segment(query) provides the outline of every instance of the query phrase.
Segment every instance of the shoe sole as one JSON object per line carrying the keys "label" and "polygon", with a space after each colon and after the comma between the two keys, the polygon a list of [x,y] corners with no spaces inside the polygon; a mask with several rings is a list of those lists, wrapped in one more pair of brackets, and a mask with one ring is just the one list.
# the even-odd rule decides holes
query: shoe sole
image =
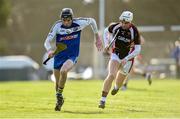
{"label": "shoe sole", "polygon": [[99,105],[98,107],[102,109],[106,108],[104,107],[106,106]]}
{"label": "shoe sole", "polygon": [[61,105],[56,105],[55,110],[56,111],[61,111],[61,107],[63,106],[64,102],[64,100],[63,100]]}
{"label": "shoe sole", "polygon": [[113,91],[111,91],[111,95],[115,95],[119,92],[117,91],[118,92]]}
{"label": "shoe sole", "polygon": [[61,107],[56,106],[55,109],[55,111],[61,111]]}

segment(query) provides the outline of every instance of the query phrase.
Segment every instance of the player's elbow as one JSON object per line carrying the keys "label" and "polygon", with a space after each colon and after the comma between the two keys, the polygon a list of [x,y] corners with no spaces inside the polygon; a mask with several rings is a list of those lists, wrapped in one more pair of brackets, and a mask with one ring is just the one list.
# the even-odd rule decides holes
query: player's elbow
{"label": "player's elbow", "polygon": [[135,45],[134,55],[136,56],[140,54],[141,50],[141,45]]}
{"label": "player's elbow", "polygon": [[90,18],[90,22],[92,23],[96,23],[95,19],[94,18]]}
{"label": "player's elbow", "polygon": [[141,45],[135,45],[135,51],[138,53],[142,52],[141,51]]}
{"label": "player's elbow", "polygon": [[90,24],[95,31],[97,31],[97,26],[96,22],[94,18],[90,18]]}
{"label": "player's elbow", "polygon": [[47,51],[51,48],[50,44],[46,38],[46,41],[44,42],[44,46]]}
{"label": "player's elbow", "polygon": [[44,45],[44,46],[47,50],[47,42],[45,40]]}

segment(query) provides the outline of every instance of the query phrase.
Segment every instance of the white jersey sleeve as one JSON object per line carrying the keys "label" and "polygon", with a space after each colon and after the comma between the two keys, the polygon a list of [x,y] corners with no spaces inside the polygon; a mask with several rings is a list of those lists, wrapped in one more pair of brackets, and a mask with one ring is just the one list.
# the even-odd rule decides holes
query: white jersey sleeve
{"label": "white jersey sleeve", "polygon": [[113,34],[109,33],[108,28],[107,26],[104,30],[103,34],[104,46],[107,47],[108,47],[108,46],[110,43],[112,39],[112,35]]}
{"label": "white jersey sleeve", "polygon": [[47,51],[52,50],[55,48],[55,43],[52,42],[56,42],[54,40],[54,38],[57,32],[59,24],[60,23],[56,22],[51,29],[45,41],[44,45]]}
{"label": "white jersey sleeve", "polygon": [[97,25],[95,19],[91,18],[78,18],[74,21],[76,22],[80,25],[81,29],[81,30],[90,25],[94,33],[98,33],[98,30]]}
{"label": "white jersey sleeve", "polygon": [[134,48],[135,48],[134,51],[124,58],[127,60],[127,61],[133,58],[139,54],[141,50],[141,45],[135,45]]}

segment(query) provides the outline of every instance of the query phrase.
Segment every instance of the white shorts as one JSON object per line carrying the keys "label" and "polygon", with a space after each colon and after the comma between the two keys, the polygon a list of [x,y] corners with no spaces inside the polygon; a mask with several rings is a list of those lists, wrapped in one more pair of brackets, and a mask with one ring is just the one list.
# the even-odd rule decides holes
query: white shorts
{"label": "white shorts", "polygon": [[[134,61],[134,59],[128,61],[127,62],[124,66],[120,65],[120,70],[119,68],[120,73],[125,74],[123,75],[128,75],[133,65]],[[111,59],[109,60],[114,60],[119,62],[120,64],[121,62],[121,61],[119,57],[114,53],[111,54]]]}

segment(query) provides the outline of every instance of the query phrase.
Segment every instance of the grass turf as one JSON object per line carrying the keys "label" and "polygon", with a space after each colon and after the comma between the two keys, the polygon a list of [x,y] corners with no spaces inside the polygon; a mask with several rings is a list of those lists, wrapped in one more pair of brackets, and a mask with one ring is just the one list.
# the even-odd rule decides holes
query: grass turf
{"label": "grass turf", "polygon": [[180,118],[180,80],[171,80],[173,79],[166,80],[162,80],[154,79],[153,83],[150,87],[146,80],[131,80],[128,86],[128,90],[124,91],[119,91],[117,95],[113,96],[109,94],[107,100],[105,109],[99,109],[98,106],[99,100],[101,96],[101,92],[103,81],[101,80],[68,80],[64,92],[65,102],[62,108],[61,112],[54,112],[55,101],[55,97],[54,84],[50,81],[33,81],[23,82],[19,81],[15,82],[0,82],[0,118],[63,118],[128,118],[176,118]]}

